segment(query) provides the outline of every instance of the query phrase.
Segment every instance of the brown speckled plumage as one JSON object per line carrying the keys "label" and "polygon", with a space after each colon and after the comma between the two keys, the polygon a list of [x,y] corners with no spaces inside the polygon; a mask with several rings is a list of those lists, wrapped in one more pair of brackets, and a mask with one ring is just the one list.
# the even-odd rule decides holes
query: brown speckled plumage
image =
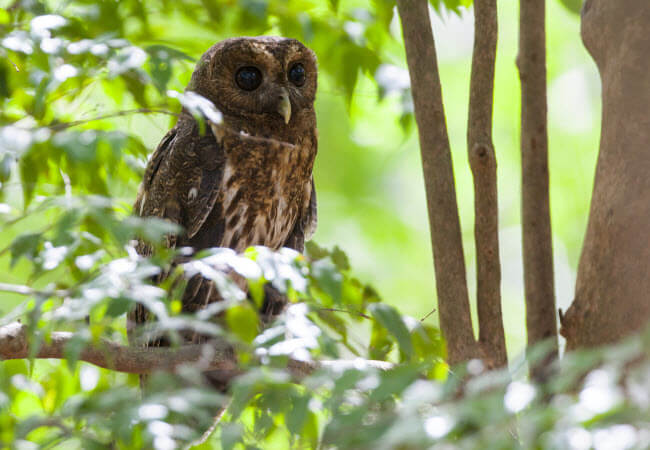
{"label": "brown speckled plumage", "polygon": [[[286,246],[302,252],[305,240],[314,231],[316,220],[316,200],[312,175],[312,169],[317,150],[317,136],[314,103],[317,79],[316,59],[313,52],[296,40],[277,37],[230,38],[211,47],[198,62],[187,89],[208,98],[223,113],[223,124],[206,127],[205,135],[200,135],[198,123],[184,110],[176,124],[164,137],[149,161],[133,210],[139,215],[165,218],[182,226],[186,232],[168,238],[168,246],[190,246],[197,250],[212,247],[229,247],[239,252],[252,245],[263,245],[276,249]],[[185,311],[193,311],[218,298],[212,284],[197,276],[189,281],[183,300]],[[235,75],[243,67],[255,67],[262,73],[262,82],[255,90],[247,91],[238,86]],[[298,62],[303,66],[306,77],[302,87],[291,82],[288,72]],[[146,312],[140,306],[130,316],[132,324],[145,321]],[[290,99],[289,118],[279,104],[283,97]],[[137,250],[144,255],[150,253],[150,247],[141,242]]]}

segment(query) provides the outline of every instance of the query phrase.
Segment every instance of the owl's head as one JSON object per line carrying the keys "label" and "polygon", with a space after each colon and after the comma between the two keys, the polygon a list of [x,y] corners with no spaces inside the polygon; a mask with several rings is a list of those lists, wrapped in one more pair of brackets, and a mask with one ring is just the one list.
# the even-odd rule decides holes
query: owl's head
{"label": "owl's head", "polygon": [[211,100],[226,117],[236,118],[251,124],[264,124],[268,126],[285,128],[293,125],[307,114],[312,115],[317,83],[317,67],[315,54],[298,40],[280,37],[262,36],[232,38],[217,43],[203,55],[194,72],[188,89],[198,93]]}

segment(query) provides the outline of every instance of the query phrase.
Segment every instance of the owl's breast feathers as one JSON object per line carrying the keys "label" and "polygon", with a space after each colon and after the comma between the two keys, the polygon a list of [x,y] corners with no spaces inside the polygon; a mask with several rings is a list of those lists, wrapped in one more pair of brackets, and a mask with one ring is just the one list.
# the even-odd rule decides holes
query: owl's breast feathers
{"label": "owl's breast feathers", "polygon": [[220,210],[225,226],[219,246],[232,248],[239,252],[252,245],[262,245],[276,249],[283,246],[301,216],[308,213],[312,191],[311,174],[316,150],[312,136],[301,137],[296,144],[265,138],[259,138],[239,133],[227,133],[222,140],[226,158],[216,203],[220,205]]}
{"label": "owl's breast feathers", "polygon": [[304,239],[315,225],[316,215],[315,193],[311,174],[316,153],[316,130],[312,129],[291,143],[277,139],[256,137],[225,127],[213,131],[208,127],[202,137],[193,118],[182,118],[174,128],[167,134],[150,160],[134,209],[140,216],[155,216],[168,219],[184,227],[186,233],[177,237],[171,237],[168,245],[189,246],[199,249],[213,247],[228,247],[241,251],[252,245],[263,245],[276,249],[286,245],[301,250]]}

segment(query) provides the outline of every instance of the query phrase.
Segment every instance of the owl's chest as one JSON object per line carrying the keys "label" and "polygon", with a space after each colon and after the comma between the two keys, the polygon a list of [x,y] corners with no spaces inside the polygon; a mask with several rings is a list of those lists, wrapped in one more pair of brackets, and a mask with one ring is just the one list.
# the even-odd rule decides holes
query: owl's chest
{"label": "owl's chest", "polygon": [[306,197],[310,192],[311,167],[314,161],[302,152],[298,151],[291,152],[281,151],[276,153],[268,152],[260,155],[250,154],[248,158],[242,158],[235,160],[228,160],[224,169],[219,196],[225,226],[221,245],[241,251],[252,245],[263,245],[276,249],[282,246],[291,232],[304,206]]}

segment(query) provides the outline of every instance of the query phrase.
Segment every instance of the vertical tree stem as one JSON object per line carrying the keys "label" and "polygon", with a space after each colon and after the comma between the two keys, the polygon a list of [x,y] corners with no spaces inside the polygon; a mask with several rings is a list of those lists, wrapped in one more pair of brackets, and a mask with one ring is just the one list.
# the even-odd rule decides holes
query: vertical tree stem
{"label": "vertical tree stem", "polygon": [[528,337],[528,349],[543,341],[551,341],[553,347],[546,360],[540,362],[532,367],[531,374],[535,380],[544,380],[549,361],[557,357],[557,329],[555,311],[554,283],[551,226],[550,222],[547,120],[545,20],[545,0],[520,0],[520,27],[518,65],[521,80],[522,104],[521,152],[522,158],[522,219],[524,278],[526,302],[526,321]]}
{"label": "vertical tree stem", "polygon": [[427,0],[398,0],[397,4],[402,26],[415,110],[415,116],[418,127],[430,226],[441,328],[448,345],[448,360],[452,365],[477,356],[477,348],[473,333],[467,287],[465,266],[449,140],[447,131],[433,35],[430,20]]}
{"label": "vertical tree stem", "polygon": [[574,301],[561,322],[561,332],[567,340],[567,350],[594,347],[612,343],[628,335],[645,329],[650,323],[650,240],[647,235],[650,228],[650,93],[650,59],[648,55],[650,47],[650,5],[648,0],[589,0],[584,3],[582,14],[582,37],[585,45],[598,67],[602,84],[602,124],[599,152],[587,229],[578,268]]}
{"label": "vertical tree stem", "polygon": [[501,292],[500,288],[501,274],[499,252],[497,180],[496,175],[496,157],[492,137],[492,122],[495,66],[498,30],[497,5],[495,0],[474,0],[475,32],[471,77],[468,128],[468,155],[474,181],[475,223],[475,237],[477,260],[477,299],[479,326],[479,343],[485,361],[491,366],[502,367],[507,365],[507,357],[501,305]]}

